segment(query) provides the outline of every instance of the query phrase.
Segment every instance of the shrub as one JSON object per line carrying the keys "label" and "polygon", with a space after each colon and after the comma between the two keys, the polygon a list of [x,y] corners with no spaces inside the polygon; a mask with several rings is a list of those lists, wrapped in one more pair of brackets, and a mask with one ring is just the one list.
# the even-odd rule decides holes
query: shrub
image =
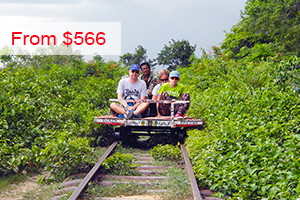
{"label": "shrub", "polygon": [[[79,62],[73,66],[69,65],[62,66],[51,63],[42,64],[38,67],[27,66],[14,68],[10,67],[0,70],[0,146],[4,148],[1,150],[0,174],[17,172],[21,169],[34,170],[38,168],[42,165],[40,151],[46,148],[45,144],[50,144],[59,132],[63,132],[72,133],[72,137],[76,142],[78,138],[88,138],[89,144],[93,146],[102,145],[107,145],[107,141],[111,140],[112,127],[96,124],[94,123],[93,118],[100,115],[105,115],[109,113],[109,98],[114,97],[117,84],[122,75],[126,73],[127,69],[119,67],[119,63],[112,62],[104,63],[96,67],[103,69],[102,73],[95,75],[86,72],[87,64]],[[103,72],[108,69],[109,76]]]}
{"label": "shrub", "polygon": [[162,161],[168,160],[175,161],[180,161],[181,159],[181,152],[179,148],[175,146],[167,144],[165,145],[158,144],[160,145],[155,146],[151,151],[152,156],[155,160]]}
{"label": "shrub", "polygon": [[[191,106],[189,112],[197,118],[204,118],[206,122],[206,128],[201,131],[197,130],[189,131],[186,146],[193,164],[196,177],[201,185],[242,199],[257,199],[261,198],[276,199],[290,199],[298,196],[300,190],[298,165],[300,157],[299,150],[300,100],[292,85],[287,83],[299,81],[299,72],[294,67],[292,71],[281,70],[289,68],[285,65],[296,65],[292,61],[279,63],[271,61],[257,63],[245,63],[238,65],[229,62],[225,62],[220,59],[214,60],[204,60],[199,63],[195,64],[188,73],[195,74],[188,78],[194,89]],[[283,77],[280,83],[278,77]]]}
{"label": "shrub", "polygon": [[109,157],[103,162],[103,166],[106,171],[112,174],[119,175],[140,175],[138,171],[136,169],[138,166],[138,164],[135,164],[132,162],[138,160],[131,154],[122,154],[118,152],[116,152],[116,153]]}
{"label": "shrub", "polygon": [[45,149],[42,150],[42,161],[44,166],[47,171],[51,172],[51,175],[55,180],[60,181],[72,174],[77,173],[81,171],[87,171],[91,168],[90,164],[93,163],[94,157],[93,158],[94,149],[89,146],[89,142],[86,138],[74,137],[71,133],[65,132],[57,131],[55,137],[45,144]]}

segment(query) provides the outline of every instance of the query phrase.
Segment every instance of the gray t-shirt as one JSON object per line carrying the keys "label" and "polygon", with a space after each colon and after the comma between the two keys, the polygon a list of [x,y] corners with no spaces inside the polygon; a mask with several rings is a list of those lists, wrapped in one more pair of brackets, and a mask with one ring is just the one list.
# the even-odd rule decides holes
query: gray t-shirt
{"label": "gray t-shirt", "polygon": [[158,96],[158,91],[160,88],[162,84],[160,83],[158,84],[154,87],[154,88],[152,92],[152,95]]}
{"label": "gray t-shirt", "polygon": [[140,100],[142,96],[148,97],[147,96],[147,89],[145,81],[143,81],[139,79],[138,80],[136,83],[131,83],[129,80],[129,78],[122,78],[119,82],[118,86],[117,93],[122,93],[124,99],[131,99]]}

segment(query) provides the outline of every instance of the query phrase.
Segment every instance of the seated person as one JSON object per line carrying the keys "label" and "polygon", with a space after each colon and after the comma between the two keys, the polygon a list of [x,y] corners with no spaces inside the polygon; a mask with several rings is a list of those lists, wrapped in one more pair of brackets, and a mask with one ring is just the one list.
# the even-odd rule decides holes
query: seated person
{"label": "seated person", "polygon": [[[158,95],[159,88],[160,90],[161,85],[167,83],[169,80],[169,76],[170,72],[168,70],[164,69],[162,69],[159,73],[159,81],[160,83],[155,86],[152,92],[152,100],[157,100],[159,93]],[[161,115],[158,111],[158,104],[159,106],[158,102],[156,108],[157,116],[161,116]]]}
{"label": "seated person", "polygon": [[[182,84],[178,83],[180,79],[180,73],[177,71],[172,71],[169,78],[169,82],[161,86],[158,92],[158,100],[178,100],[189,101],[190,97],[189,93],[185,93],[185,88]],[[181,103],[183,104],[175,104],[174,107],[175,119],[181,119],[186,117],[185,114],[188,111],[189,107],[189,103],[184,103],[186,104]],[[159,103],[158,108],[159,113],[164,116],[168,116],[171,115],[171,104]]]}
{"label": "seated person", "polygon": [[152,99],[152,93],[153,89],[158,83],[158,74],[156,70],[151,71],[150,64],[147,62],[143,62],[140,66],[142,74],[141,74],[139,78],[144,81],[146,82],[148,99]]}
{"label": "seated person", "polygon": [[[117,91],[118,97],[118,99],[122,100],[123,99],[130,100],[128,99],[133,99],[137,101],[141,100],[145,100],[147,96],[147,92],[146,83],[138,78],[140,72],[140,68],[138,64],[134,64],[130,66],[129,73],[129,77],[127,78],[122,78],[119,82]],[[127,119],[135,117],[138,118],[145,116],[146,116],[149,111],[148,109],[149,103],[134,103],[136,104],[127,105],[128,112],[127,113]],[[111,109],[110,111],[111,115],[117,116],[118,114],[123,115],[124,115],[124,108],[126,104],[126,102],[120,101],[120,104],[119,104],[115,102],[111,103],[110,107]]]}

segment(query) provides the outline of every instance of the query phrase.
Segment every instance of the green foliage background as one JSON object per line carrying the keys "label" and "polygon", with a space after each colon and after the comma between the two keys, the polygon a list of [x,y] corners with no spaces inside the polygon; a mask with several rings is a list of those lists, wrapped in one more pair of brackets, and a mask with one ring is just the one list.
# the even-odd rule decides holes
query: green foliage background
{"label": "green foliage background", "polygon": [[[205,52],[201,58],[190,57],[185,67],[177,67],[181,74],[180,82],[187,86],[191,96],[191,104],[187,115],[206,120],[204,130],[190,130],[185,142],[199,183],[204,188],[209,188],[230,196],[229,199],[300,199],[300,91],[299,24],[300,2],[295,0],[270,1],[260,0],[248,0],[240,22],[232,27],[221,47],[213,47],[211,55]],[[0,71],[0,176],[18,172],[24,169],[34,171],[43,167],[52,173],[52,179],[59,180],[79,170],[88,170],[95,161],[94,147],[108,145],[111,141],[112,127],[96,124],[92,121],[95,116],[109,114],[109,98],[116,98],[115,92],[118,82],[123,75],[127,74],[128,67],[122,67],[122,63],[106,62],[99,56],[95,56],[92,63],[84,63],[80,57],[38,57],[34,58],[22,57],[14,60],[10,57],[1,56],[1,61],[8,66]],[[123,59],[131,60],[130,56]]]}
{"label": "green foliage background", "polygon": [[192,46],[187,40],[180,40],[176,41],[172,38],[170,42],[169,40],[169,45],[164,45],[164,46],[160,53],[158,53],[158,57],[156,58],[157,62],[161,65],[168,66],[168,70],[170,71],[175,70],[178,66],[182,67],[186,67],[190,65],[191,63],[191,57],[193,57],[196,49],[196,45]]}
{"label": "green foliage background", "polygon": [[191,85],[190,89],[193,93],[191,98],[193,102],[189,114],[197,118],[204,118],[206,122],[206,128],[200,131],[198,130],[190,131],[186,143],[194,168],[195,173],[201,185],[219,191],[232,196],[244,199],[295,199],[299,197],[300,187],[299,165],[300,157],[300,119],[299,115],[300,109],[300,99],[295,86],[300,80],[299,66],[300,62],[299,58],[293,57],[287,61],[275,62],[271,60],[258,63],[250,62],[236,62],[232,60],[226,61],[221,57],[216,59],[203,58],[196,61],[190,68],[182,70],[185,82]]}
{"label": "green foliage background", "polygon": [[225,54],[231,58],[240,59],[245,59],[249,61],[264,58],[278,54],[282,54],[290,56],[295,55],[300,56],[299,44],[300,38],[299,34],[300,28],[300,2],[297,0],[247,0],[245,8],[241,15],[241,21],[232,27],[230,32],[226,34],[225,40],[221,46]]}
{"label": "green foliage background", "polygon": [[[0,147],[0,174],[2,175],[13,172],[17,172],[23,169],[34,170],[42,166],[48,167],[50,171],[61,170],[59,166],[72,166],[87,163],[92,159],[87,156],[82,156],[82,154],[91,155],[92,147],[99,144],[105,144],[109,143],[109,136],[112,132],[112,128],[105,126],[98,126],[93,122],[93,118],[100,115],[109,114],[108,107],[109,103],[108,99],[115,96],[116,86],[121,76],[125,74],[127,70],[125,68],[119,67],[120,63],[110,62],[106,63],[100,62],[96,62],[92,64],[87,64],[82,62],[73,66],[69,65],[63,66],[54,64],[37,67],[9,67],[0,71],[0,86],[1,90],[0,99]],[[55,177],[59,177],[57,173],[54,173]],[[102,136],[98,132],[103,132]],[[65,169],[60,173],[65,173]]]}

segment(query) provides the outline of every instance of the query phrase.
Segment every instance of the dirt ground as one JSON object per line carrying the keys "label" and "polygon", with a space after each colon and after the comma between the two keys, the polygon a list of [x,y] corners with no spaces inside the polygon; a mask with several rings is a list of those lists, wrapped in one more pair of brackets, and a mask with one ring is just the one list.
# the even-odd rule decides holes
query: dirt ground
{"label": "dirt ground", "polygon": [[[140,196],[120,196],[112,198],[107,198],[107,200],[111,199],[118,200],[160,200],[160,198],[156,196],[142,195],[138,195]],[[106,200],[106,198],[101,198],[104,200]]]}
{"label": "dirt ground", "polygon": [[[37,193],[42,190],[39,187],[38,182],[39,178],[37,177],[40,175],[34,175],[36,176],[29,177],[27,181],[17,184],[12,184],[11,190],[0,193],[0,199],[3,200],[19,200],[23,199],[24,195],[25,194],[29,192],[34,190],[38,190]],[[144,195],[140,195],[142,196],[122,196],[116,197],[116,199],[125,200],[160,200],[160,198],[156,196]]]}
{"label": "dirt ground", "polygon": [[0,194],[0,199],[3,200],[19,200],[23,198],[24,194],[30,191],[35,190],[40,190],[39,188],[38,181],[39,179],[37,174],[36,176],[30,177],[29,177],[27,181],[17,184],[12,184],[12,189],[8,191],[4,192]]}

